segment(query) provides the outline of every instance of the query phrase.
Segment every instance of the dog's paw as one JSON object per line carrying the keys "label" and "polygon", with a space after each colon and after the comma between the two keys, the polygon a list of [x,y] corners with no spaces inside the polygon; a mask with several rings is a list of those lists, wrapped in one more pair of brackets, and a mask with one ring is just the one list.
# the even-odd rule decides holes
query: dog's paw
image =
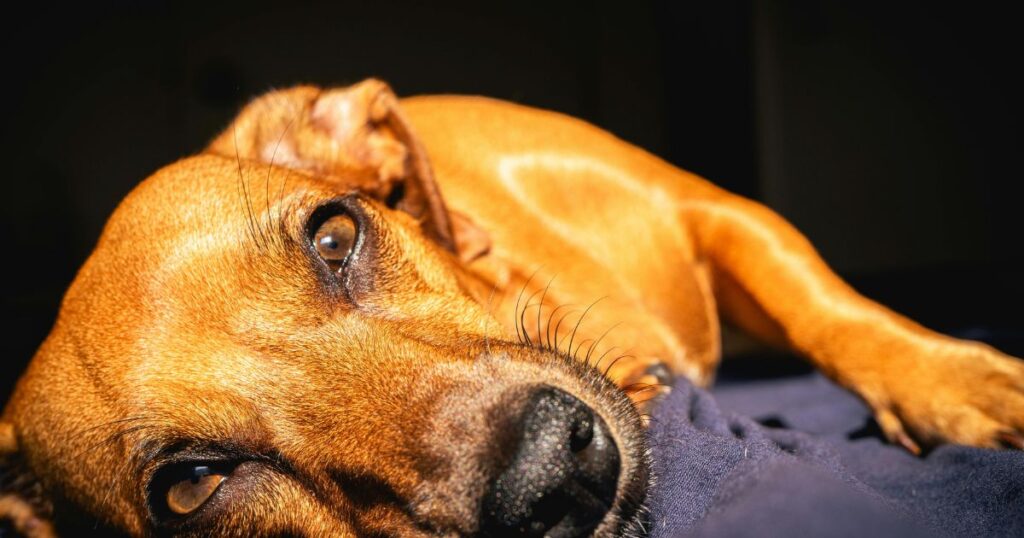
{"label": "dog's paw", "polygon": [[991,448],[1009,448],[1024,449],[1024,362],[980,344],[957,345],[957,353],[943,353],[924,359],[899,363],[888,370],[876,387],[861,392],[874,410],[878,424],[891,442],[899,444],[918,455],[923,448],[930,448],[943,443],[952,443]]}
{"label": "dog's paw", "polygon": [[609,375],[633,402],[646,419],[650,410],[667,395],[671,392],[674,377],[667,365],[655,358],[638,358],[628,357],[627,362],[618,368],[613,367],[609,369]]}

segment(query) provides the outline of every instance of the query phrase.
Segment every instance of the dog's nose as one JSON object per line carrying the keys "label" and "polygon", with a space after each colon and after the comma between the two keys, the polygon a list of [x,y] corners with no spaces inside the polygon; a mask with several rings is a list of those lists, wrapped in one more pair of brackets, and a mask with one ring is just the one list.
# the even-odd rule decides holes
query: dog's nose
{"label": "dog's nose", "polygon": [[577,398],[556,388],[544,386],[533,391],[516,422],[521,431],[517,444],[510,449],[510,462],[491,486],[482,506],[481,525],[484,536],[545,536],[556,538],[589,536],[610,508],[615,498],[620,468],[619,452],[606,424],[597,414]]}

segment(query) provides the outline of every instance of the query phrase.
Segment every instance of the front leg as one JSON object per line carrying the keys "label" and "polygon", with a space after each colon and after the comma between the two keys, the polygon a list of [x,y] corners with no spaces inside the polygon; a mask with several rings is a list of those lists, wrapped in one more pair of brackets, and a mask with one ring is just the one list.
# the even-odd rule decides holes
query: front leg
{"label": "front leg", "polygon": [[683,204],[683,212],[703,252],[714,266],[716,296],[726,317],[756,335],[804,355],[832,379],[861,396],[873,410],[885,436],[915,452],[924,447],[949,442],[985,447],[1014,447],[1024,449],[1024,363],[981,343],[955,339],[929,330],[859,295],[828,268],[804,237],[778,215],[755,202],[726,194],[712,199]]}

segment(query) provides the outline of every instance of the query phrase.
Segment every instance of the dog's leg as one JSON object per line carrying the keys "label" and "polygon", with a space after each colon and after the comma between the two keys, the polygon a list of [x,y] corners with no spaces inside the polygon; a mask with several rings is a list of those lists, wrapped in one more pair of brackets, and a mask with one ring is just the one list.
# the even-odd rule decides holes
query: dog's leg
{"label": "dog's leg", "polygon": [[1011,446],[1024,449],[1024,363],[981,343],[955,339],[931,331],[859,295],[828,268],[806,239],[782,218],[758,203],[728,195],[683,203],[683,213],[703,253],[713,264],[716,297],[726,318],[767,341],[789,347],[808,358],[834,380],[858,393],[874,411],[879,425],[890,440],[918,453],[919,447],[952,442],[988,447]]}

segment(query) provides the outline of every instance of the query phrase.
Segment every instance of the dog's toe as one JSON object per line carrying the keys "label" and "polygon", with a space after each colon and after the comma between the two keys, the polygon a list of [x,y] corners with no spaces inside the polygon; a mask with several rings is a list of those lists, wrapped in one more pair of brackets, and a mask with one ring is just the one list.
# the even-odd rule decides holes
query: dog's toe
{"label": "dog's toe", "polygon": [[1017,432],[1007,431],[1002,431],[997,434],[998,439],[1007,448],[1013,448],[1019,450],[1024,450],[1024,436]]}
{"label": "dog's toe", "polygon": [[973,345],[957,348],[968,352],[930,357],[926,360],[890,370],[880,383],[862,393],[873,408],[879,425],[890,441],[903,446],[913,453],[945,443],[951,443],[996,449],[1003,448],[1024,449],[1024,362],[1002,354],[986,346]]}
{"label": "dog's toe", "polygon": [[653,377],[657,383],[664,385],[670,385],[674,382],[675,377],[665,363],[661,362],[657,362],[650,365],[645,371],[646,374]]}

